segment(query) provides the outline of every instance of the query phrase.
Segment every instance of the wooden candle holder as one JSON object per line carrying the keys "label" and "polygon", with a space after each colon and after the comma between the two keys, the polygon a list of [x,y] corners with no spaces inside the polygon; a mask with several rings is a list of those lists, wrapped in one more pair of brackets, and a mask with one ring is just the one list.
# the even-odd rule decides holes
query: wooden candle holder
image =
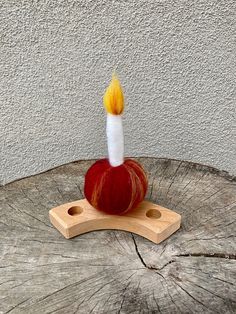
{"label": "wooden candle holder", "polygon": [[62,233],[64,237],[68,239],[81,234],[92,231],[97,230],[112,229],[128,231],[142,236],[156,243],[159,243],[167,238],[180,228],[181,216],[173,211],[147,201],[140,203],[138,207],[131,211],[130,211],[123,215],[110,215],[97,210],[90,205],[86,199],[82,199],[74,202],[64,204],[50,210],[49,215],[51,223]]}

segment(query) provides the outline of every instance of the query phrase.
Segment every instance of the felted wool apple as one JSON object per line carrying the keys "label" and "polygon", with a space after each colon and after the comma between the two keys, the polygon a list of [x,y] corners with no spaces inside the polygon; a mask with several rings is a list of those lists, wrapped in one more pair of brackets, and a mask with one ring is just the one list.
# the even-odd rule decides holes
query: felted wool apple
{"label": "felted wool apple", "polygon": [[109,158],[100,160],[93,164],[86,173],[84,190],[85,196],[89,203],[95,208],[110,214],[122,214],[134,208],[144,199],[147,189],[148,184],[146,175],[141,165],[137,162],[131,159],[124,159],[124,145],[122,121],[122,115],[124,108],[124,99],[122,89],[119,80],[114,74],[112,80],[104,96],[104,103],[107,113],[107,124],[106,128],[108,149],[108,154]]}
{"label": "felted wool apple", "polygon": [[147,189],[147,179],[144,171],[140,164],[133,160],[127,159],[120,165],[115,167],[111,166],[108,159],[102,159],[94,163],[86,173],[85,182],[85,196],[91,205],[97,209],[112,214],[122,214],[134,208],[144,199]]}

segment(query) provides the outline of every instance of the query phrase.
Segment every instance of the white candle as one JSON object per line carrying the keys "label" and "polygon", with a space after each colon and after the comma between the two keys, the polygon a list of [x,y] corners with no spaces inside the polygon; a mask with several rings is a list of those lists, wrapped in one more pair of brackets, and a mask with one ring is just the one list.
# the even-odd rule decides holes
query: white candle
{"label": "white candle", "polygon": [[123,164],[124,160],[124,138],[123,134],[122,117],[121,115],[115,115],[108,113],[107,116],[107,123],[106,127],[107,141],[108,151],[109,161],[111,165],[115,167],[120,165]]}
{"label": "white candle", "polygon": [[113,74],[112,80],[104,96],[104,105],[106,109],[107,113],[107,121],[106,130],[107,136],[108,156],[110,165],[114,167],[121,165],[124,161],[124,140],[122,122],[122,113],[124,109],[124,99],[122,89],[119,81],[117,77]]}

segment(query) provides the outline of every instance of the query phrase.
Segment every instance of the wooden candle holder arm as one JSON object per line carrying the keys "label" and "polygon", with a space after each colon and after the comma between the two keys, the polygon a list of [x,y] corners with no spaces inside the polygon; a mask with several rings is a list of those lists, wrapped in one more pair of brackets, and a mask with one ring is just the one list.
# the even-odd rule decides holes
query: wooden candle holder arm
{"label": "wooden candle holder arm", "polygon": [[71,203],[64,204],[58,207],[51,209],[49,213],[51,223],[68,239],[81,234],[91,231],[109,229],[122,230],[132,232],[144,237],[156,243],[159,243],[168,237],[177,230],[179,229],[180,225],[181,217],[179,214],[150,202],[144,201],[135,209],[123,215],[111,215],[98,211],[91,206],[85,198]]}

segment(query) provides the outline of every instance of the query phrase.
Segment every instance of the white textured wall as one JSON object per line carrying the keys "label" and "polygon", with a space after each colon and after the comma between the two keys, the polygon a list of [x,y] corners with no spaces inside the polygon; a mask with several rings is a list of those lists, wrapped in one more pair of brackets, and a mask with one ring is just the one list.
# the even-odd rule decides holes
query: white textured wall
{"label": "white textured wall", "polygon": [[112,70],[116,67],[125,91],[127,106],[124,119],[126,155],[168,157],[194,161],[211,165],[236,174],[235,118],[236,46],[236,0],[179,1],[165,0],[142,1],[138,0],[120,1],[96,0],[38,1],[0,0],[0,95],[1,117],[0,129],[1,143],[1,184],[15,179],[33,174],[78,159],[106,156],[105,125],[105,116],[102,105],[103,92],[109,81]]}

